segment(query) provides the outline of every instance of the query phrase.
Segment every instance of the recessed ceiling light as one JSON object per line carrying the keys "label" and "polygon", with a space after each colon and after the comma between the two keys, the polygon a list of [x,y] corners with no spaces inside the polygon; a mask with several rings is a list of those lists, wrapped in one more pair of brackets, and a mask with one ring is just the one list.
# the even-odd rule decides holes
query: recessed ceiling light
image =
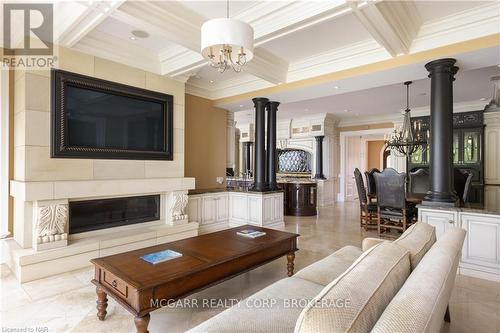
{"label": "recessed ceiling light", "polygon": [[149,37],[149,33],[146,32],[141,30],[134,30],[130,33],[132,33],[132,35],[138,38],[145,38]]}
{"label": "recessed ceiling light", "polygon": [[339,89],[340,87],[336,85],[332,87],[335,89]]}
{"label": "recessed ceiling light", "polygon": [[342,110],[345,112],[350,112],[350,110],[346,109]]}
{"label": "recessed ceiling light", "polygon": [[498,64],[497,67],[500,67],[500,64]]}
{"label": "recessed ceiling light", "polygon": [[283,83],[281,82],[276,83],[279,85],[280,85]]}
{"label": "recessed ceiling light", "polygon": [[216,82],[213,80],[208,81],[211,83],[212,83]]}
{"label": "recessed ceiling light", "polygon": [[405,54],[401,52],[402,53],[397,53],[396,56],[401,56]]}
{"label": "recessed ceiling light", "polygon": [[244,107],[242,106],[244,105],[239,105],[240,108]]}
{"label": "recessed ceiling light", "polygon": [[136,40],[137,38],[133,36],[130,36],[129,39],[132,40]]}

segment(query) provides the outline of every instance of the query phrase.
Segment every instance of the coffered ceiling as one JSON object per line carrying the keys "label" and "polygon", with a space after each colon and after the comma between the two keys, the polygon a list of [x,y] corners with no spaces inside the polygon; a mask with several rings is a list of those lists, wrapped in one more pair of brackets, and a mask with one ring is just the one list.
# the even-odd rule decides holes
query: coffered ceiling
{"label": "coffered ceiling", "polygon": [[[315,1],[229,1],[230,16],[250,23],[255,31],[255,58],[245,66],[244,72],[236,74],[229,70],[222,74],[209,67],[200,54],[200,27],[207,19],[226,16],[226,1],[134,1],[113,0],[109,1],[55,1],[55,23],[56,43],[112,60],[164,75],[186,82],[186,92],[212,99],[218,99],[351,68],[500,32],[500,1],[349,1],[341,0]],[[134,29],[148,33],[148,38],[131,38]]]}

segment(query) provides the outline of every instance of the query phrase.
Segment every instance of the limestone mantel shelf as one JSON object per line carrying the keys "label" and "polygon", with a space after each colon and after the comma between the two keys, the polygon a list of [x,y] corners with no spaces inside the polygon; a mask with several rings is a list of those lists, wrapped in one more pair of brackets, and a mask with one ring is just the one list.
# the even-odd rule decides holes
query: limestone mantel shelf
{"label": "limestone mantel shelf", "polygon": [[137,179],[86,180],[72,181],[42,181],[38,182],[28,181],[28,182],[12,180],[10,194],[17,199],[25,201],[52,200],[78,198],[89,198],[115,196],[135,195],[151,193],[156,193],[191,190],[195,188],[195,178],[184,177],[182,178],[159,178]]}

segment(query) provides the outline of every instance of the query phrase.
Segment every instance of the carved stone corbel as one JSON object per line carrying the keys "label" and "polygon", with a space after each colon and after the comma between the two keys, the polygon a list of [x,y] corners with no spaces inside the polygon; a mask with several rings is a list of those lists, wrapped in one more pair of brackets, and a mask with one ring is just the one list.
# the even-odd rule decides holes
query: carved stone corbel
{"label": "carved stone corbel", "polygon": [[185,223],[188,221],[188,216],[186,212],[186,208],[188,203],[188,197],[187,192],[173,192],[168,195],[167,206],[168,207],[167,212],[167,220],[170,224],[175,225]]}
{"label": "carved stone corbel", "polygon": [[36,250],[41,250],[59,247],[67,245],[68,231],[68,221],[69,217],[68,202],[66,201],[56,200],[58,201],[39,201],[35,206],[35,225],[34,246]]}

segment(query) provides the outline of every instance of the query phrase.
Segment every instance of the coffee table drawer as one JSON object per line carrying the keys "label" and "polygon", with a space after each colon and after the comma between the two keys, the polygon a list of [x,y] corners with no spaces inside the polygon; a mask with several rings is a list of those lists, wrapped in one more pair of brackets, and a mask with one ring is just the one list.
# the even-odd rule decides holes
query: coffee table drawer
{"label": "coffee table drawer", "polygon": [[103,276],[102,279],[105,285],[106,285],[110,287],[115,290],[126,298],[128,297],[128,285],[122,280],[118,278],[113,274],[107,271],[103,270],[102,272]]}

